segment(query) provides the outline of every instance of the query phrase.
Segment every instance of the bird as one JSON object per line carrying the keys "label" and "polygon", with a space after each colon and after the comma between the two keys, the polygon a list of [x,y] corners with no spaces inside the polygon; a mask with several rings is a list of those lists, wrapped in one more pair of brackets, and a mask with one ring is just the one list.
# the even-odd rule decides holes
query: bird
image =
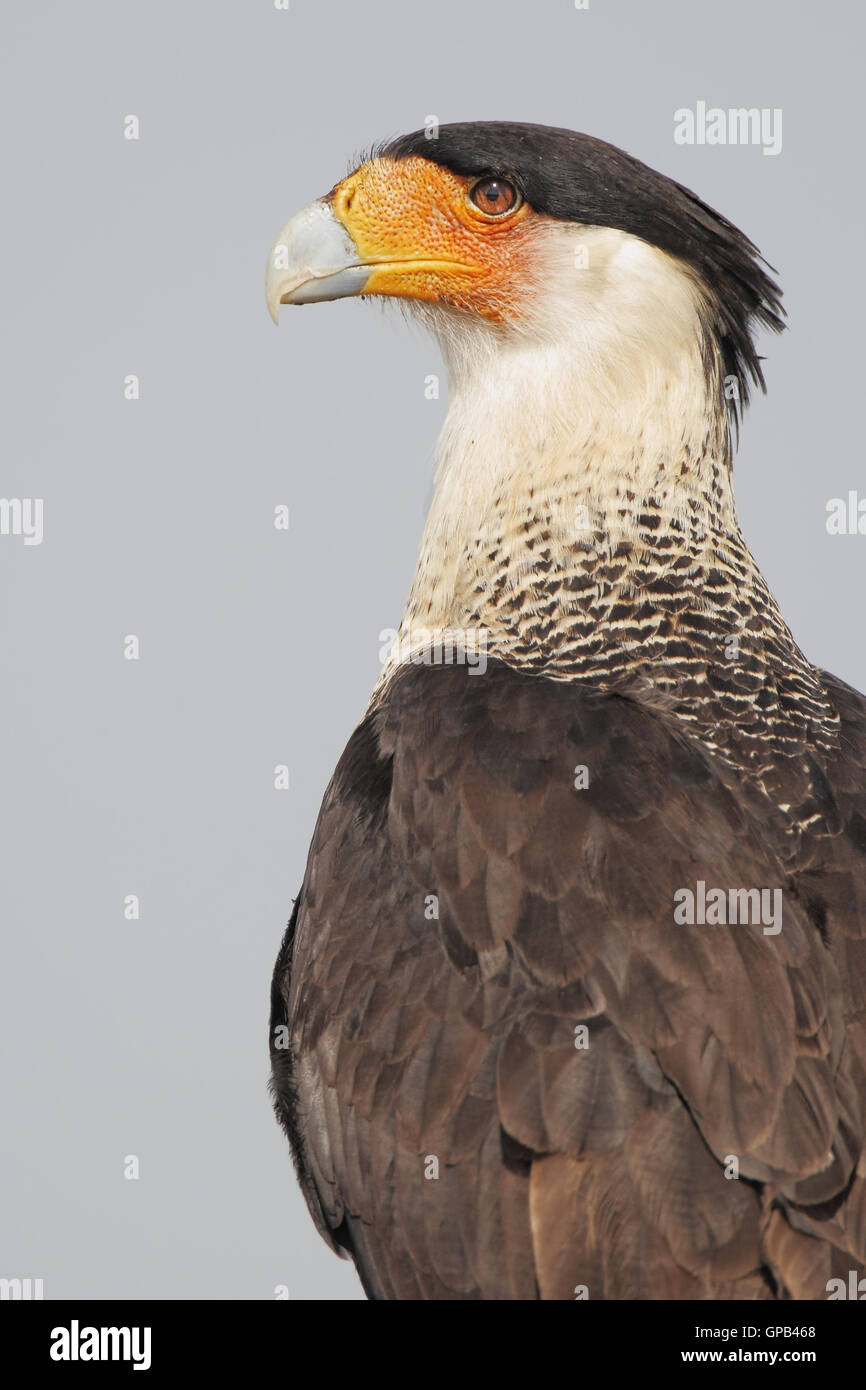
{"label": "bird", "polygon": [[866,1246],[866,699],[801,652],[743,537],[734,502],[733,457],[750,391],[766,388],[757,335],[785,327],[775,270],[738,228],[682,185],[595,136],[529,123],[484,121],[436,125],[383,142],[282,229],[266,262],[268,310],[356,296],[390,299],[435,335],[450,383],[429,511],[400,629],[323,799],[304,875],[272,976],[269,1039],[272,1100],[315,1225],[333,1250],[354,1261],[367,1298],[387,1300],[825,1300],[865,1272]]}

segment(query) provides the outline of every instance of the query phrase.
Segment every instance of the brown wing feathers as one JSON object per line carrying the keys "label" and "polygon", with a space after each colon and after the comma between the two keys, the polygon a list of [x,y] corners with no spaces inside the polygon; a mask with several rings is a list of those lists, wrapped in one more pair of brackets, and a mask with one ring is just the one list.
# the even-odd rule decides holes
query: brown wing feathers
{"label": "brown wing feathers", "polygon": [[[275,1095],[314,1214],[353,1253],[370,1296],[394,1298],[575,1298],[698,1298],[825,1297],[826,1280],[866,1260],[862,1106],[866,1090],[866,808],[863,797],[866,732],[862,698],[837,683],[830,687],[845,721],[838,765],[816,769],[826,813],[786,859],[784,813],[683,735],[672,717],[631,697],[521,675],[494,661],[482,677],[459,667],[409,667],[351,741],[322,806],[297,914],[275,974],[273,1019],[289,1023],[291,1050],[275,1051]],[[783,929],[771,936],[758,925],[675,924],[674,894],[700,880],[714,887],[782,889]]]}

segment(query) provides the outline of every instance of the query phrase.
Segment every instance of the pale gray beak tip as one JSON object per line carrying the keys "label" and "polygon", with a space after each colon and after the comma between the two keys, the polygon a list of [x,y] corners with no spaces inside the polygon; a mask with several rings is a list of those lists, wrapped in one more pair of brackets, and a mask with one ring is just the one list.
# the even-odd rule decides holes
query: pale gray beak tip
{"label": "pale gray beak tip", "polygon": [[269,253],[265,281],[266,300],[269,313],[275,324],[279,323],[280,305],[319,302],[361,293],[370,273],[370,266],[362,263],[350,235],[334,215],[328,203],[317,201],[302,210],[286,224]]}

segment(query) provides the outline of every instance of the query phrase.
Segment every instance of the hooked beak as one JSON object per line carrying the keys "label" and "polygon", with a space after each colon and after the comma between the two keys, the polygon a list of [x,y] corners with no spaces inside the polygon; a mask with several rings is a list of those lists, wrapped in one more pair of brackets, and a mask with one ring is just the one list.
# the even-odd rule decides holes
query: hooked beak
{"label": "hooked beak", "polygon": [[334,214],[329,203],[320,200],[310,204],[292,218],[281,231],[269,254],[265,282],[267,306],[273,321],[278,324],[280,304],[303,304],[337,299],[362,293],[374,267],[364,263],[350,234]]}

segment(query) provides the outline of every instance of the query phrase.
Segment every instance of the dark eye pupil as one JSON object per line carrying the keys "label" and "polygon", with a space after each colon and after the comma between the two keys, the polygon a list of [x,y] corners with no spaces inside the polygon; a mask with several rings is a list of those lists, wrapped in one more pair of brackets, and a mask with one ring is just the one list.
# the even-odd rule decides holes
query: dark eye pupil
{"label": "dark eye pupil", "polygon": [[486,200],[492,203],[498,202],[499,198],[504,196],[503,191],[498,183],[493,182],[484,186],[483,195]]}

